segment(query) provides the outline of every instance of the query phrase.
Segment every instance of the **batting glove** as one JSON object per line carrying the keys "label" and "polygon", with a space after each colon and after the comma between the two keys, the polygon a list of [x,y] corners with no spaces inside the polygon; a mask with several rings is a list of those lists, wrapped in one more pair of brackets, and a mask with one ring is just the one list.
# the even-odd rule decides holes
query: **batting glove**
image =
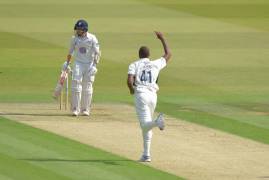
{"label": "batting glove", "polygon": [[62,67],[63,72],[64,71],[68,69],[70,64],[69,62],[65,61]]}
{"label": "batting glove", "polygon": [[98,71],[96,67],[94,65],[90,70],[90,75],[95,75],[97,72]]}

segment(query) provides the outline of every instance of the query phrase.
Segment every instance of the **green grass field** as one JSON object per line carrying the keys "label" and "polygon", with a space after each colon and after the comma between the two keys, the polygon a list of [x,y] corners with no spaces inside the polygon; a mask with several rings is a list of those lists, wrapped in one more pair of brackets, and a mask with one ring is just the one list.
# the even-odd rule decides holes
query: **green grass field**
{"label": "green grass field", "polygon": [[125,180],[131,179],[135,180],[144,179],[169,179],[170,180],[181,179],[177,177],[141,164],[100,150],[93,147],[90,147],[68,139],[37,129],[8,120],[4,118],[0,118],[0,179],[14,179],[27,180],[48,179],[52,180],[71,179],[89,179],[112,180],[116,179]]}
{"label": "green grass field", "polygon": [[[50,0],[45,1],[27,0],[0,0],[0,55],[0,78],[1,82],[0,95],[0,102],[52,102],[51,95],[57,80],[59,69],[64,61],[75,21],[82,17],[88,20],[90,26],[89,30],[97,35],[101,45],[102,57],[95,83],[94,102],[116,102],[133,103],[132,97],[128,93],[126,82],[128,64],[137,59],[137,50],[142,45],[148,45],[151,49],[152,59],[158,58],[163,54],[160,42],[153,36],[153,30],[159,30],[164,32],[172,50],[173,55],[171,63],[161,72],[159,82],[160,88],[157,110],[176,117],[268,144],[269,144],[269,88],[268,84],[269,30],[268,12],[269,2],[265,0],[252,1],[248,0],[206,0],[202,1],[196,0],[102,0],[96,1],[80,0],[76,1]],[[54,158],[64,161],[42,161],[42,157],[36,157],[37,160],[32,160],[25,154],[17,157],[15,152],[8,152],[9,145],[3,148],[1,143],[1,156],[1,162],[18,162],[18,169],[24,166],[26,172],[32,171],[32,167],[45,174],[54,175],[51,169],[43,168],[48,164],[52,164],[62,172],[67,165],[62,169],[63,164],[77,165],[72,160],[81,159],[86,150],[90,148],[83,145],[80,158],[69,154],[61,158],[62,154],[58,154]],[[107,173],[111,172],[114,166],[99,161],[82,163],[83,169],[97,168],[96,172],[100,171],[100,166],[108,168]],[[112,163],[134,166],[141,169],[146,168],[126,160]],[[0,175],[7,179],[13,175],[7,168]],[[74,174],[65,176],[58,174],[60,178],[72,178]],[[110,155],[106,155],[110,159],[123,159]],[[129,170],[124,177],[110,176],[117,179],[126,178]],[[23,143],[14,137],[9,137],[18,143]],[[2,119],[1,123],[7,124],[12,123]],[[27,128],[16,124],[16,128]],[[9,135],[1,131],[1,135],[5,136]],[[63,145],[56,150],[65,149]],[[130,179],[137,178],[129,174]],[[91,161],[90,153],[86,153]],[[24,148],[28,145],[25,141]]]}

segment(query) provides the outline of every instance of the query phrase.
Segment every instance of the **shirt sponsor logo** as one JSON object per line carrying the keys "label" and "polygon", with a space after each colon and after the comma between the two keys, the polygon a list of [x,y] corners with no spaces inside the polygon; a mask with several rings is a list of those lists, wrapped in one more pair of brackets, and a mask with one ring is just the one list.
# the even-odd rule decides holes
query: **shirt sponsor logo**
{"label": "shirt sponsor logo", "polygon": [[85,47],[81,47],[80,46],[79,51],[81,54],[85,54],[87,50],[86,49]]}

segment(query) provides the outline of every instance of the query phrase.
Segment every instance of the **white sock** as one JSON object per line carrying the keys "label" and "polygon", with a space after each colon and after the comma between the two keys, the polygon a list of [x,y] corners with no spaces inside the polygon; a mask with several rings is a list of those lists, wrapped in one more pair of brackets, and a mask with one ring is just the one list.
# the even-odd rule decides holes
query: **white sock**
{"label": "white sock", "polygon": [[151,130],[149,131],[143,131],[143,142],[144,150],[143,155],[146,156],[150,156],[150,152],[151,142],[152,136],[153,134]]}

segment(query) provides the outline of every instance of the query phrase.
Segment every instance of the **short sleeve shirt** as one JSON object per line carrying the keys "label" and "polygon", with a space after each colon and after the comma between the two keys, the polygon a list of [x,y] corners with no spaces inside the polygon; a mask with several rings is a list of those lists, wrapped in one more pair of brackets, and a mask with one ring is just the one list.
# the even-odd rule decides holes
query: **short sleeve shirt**
{"label": "short sleeve shirt", "polygon": [[88,34],[84,37],[73,36],[71,40],[69,54],[73,54],[75,61],[78,61],[82,63],[92,63],[95,55],[99,53],[99,44],[97,39],[95,35],[88,33],[86,33]]}
{"label": "short sleeve shirt", "polygon": [[142,92],[150,90],[150,91],[157,92],[159,89],[157,82],[160,70],[164,68],[166,66],[166,62],[165,58],[161,57],[162,58],[152,61],[151,61],[147,58],[143,58],[129,65],[128,74],[134,75],[135,77],[135,90],[138,92]]}

